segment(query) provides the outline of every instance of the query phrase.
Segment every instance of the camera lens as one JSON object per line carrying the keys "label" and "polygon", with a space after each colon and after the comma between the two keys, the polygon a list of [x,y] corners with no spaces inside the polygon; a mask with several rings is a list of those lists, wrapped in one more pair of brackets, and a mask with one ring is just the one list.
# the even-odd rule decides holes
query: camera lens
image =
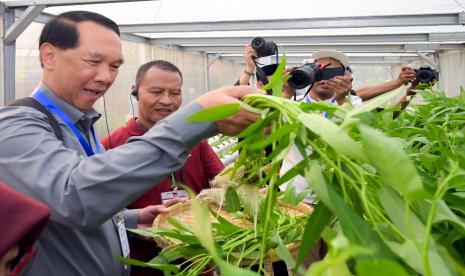
{"label": "camera lens", "polygon": [[310,80],[308,76],[305,72],[299,71],[295,71],[290,75],[292,75],[288,82],[290,86],[296,89],[301,89],[309,85],[310,84]]}
{"label": "camera lens", "polygon": [[293,69],[290,73],[291,77],[288,81],[289,85],[294,88],[297,89],[301,89],[315,82],[318,69],[313,66],[313,64],[309,64]]}
{"label": "camera lens", "polygon": [[260,37],[257,37],[253,39],[251,43],[252,48],[256,49],[254,50],[260,49],[264,46],[266,42],[264,38]]}
{"label": "camera lens", "polygon": [[430,70],[421,69],[417,72],[416,77],[416,79],[421,83],[427,83],[433,80],[434,76],[433,72]]}
{"label": "camera lens", "polygon": [[259,58],[260,57],[269,56],[275,54],[277,46],[276,45],[273,41],[266,41],[264,38],[260,37],[255,37],[251,42],[251,46],[256,52]]}

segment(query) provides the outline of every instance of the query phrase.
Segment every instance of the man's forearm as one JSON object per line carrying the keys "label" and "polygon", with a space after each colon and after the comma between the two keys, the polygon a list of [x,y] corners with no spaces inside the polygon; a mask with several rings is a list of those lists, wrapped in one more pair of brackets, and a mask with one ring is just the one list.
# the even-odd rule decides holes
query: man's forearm
{"label": "man's forearm", "polygon": [[403,84],[400,80],[396,79],[397,80],[393,80],[377,85],[363,87],[355,89],[355,91],[356,95],[363,99],[364,101],[367,100],[371,99],[384,93],[388,92],[397,88],[403,85]]}
{"label": "man's forearm", "polygon": [[[63,224],[78,227],[93,227],[100,224],[121,210],[168,174],[181,167],[190,149],[196,145],[199,141],[216,133],[216,127],[211,123],[190,123],[186,121],[186,116],[201,110],[200,104],[191,103],[155,126],[144,135],[130,139],[128,143],[110,151],[90,157],[85,157],[76,150],[64,146],[51,132],[47,131],[47,122],[38,117],[18,109],[15,113],[0,114],[0,129],[4,130],[4,135],[0,137],[0,179],[11,184],[16,189],[48,205],[52,211],[52,217]],[[11,165],[13,159],[22,166]],[[24,168],[28,168],[28,172],[24,174]],[[71,139],[67,144],[73,144]]]}

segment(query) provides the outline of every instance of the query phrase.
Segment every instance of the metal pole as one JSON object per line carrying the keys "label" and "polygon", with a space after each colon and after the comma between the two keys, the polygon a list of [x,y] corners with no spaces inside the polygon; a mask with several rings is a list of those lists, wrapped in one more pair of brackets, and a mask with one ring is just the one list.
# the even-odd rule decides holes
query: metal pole
{"label": "metal pole", "polygon": [[0,13],[1,21],[0,32],[1,36],[0,47],[1,74],[0,85],[0,90],[1,104],[5,105],[9,103],[15,99],[15,61],[16,49],[15,40],[10,43],[5,43],[4,39],[6,31],[15,21],[14,10],[5,7],[4,3],[0,3]]}
{"label": "metal pole", "polygon": [[439,80],[437,82],[437,89],[439,90],[443,90],[445,86],[444,87],[443,81],[440,80],[445,80],[445,78],[443,77],[441,77],[440,67],[441,67],[439,51],[437,49],[434,53],[434,56],[435,64],[437,64],[437,68],[436,68],[439,72]]}
{"label": "metal pole", "polygon": [[5,32],[4,24],[5,20],[5,6],[3,2],[0,2],[0,106],[3,106],[5,103],[5,82],[6,76],[5,78],[6,73],[5,70],[5,53],[4,40],[3,40]]}
{"label": "metal pole", "polygon": [[[15,100],[15,70],[16,48],[16,40],[7,44],[5,42],[4,46],[5,68],[4,72],[5,76],[5,94],[4,103],[5,105]],[[15,21],[14,9],[5,9],[4,26],[4,30],[7,30]]]}
{"label": "metal pole", "polygon": [[204,62],[205,78],[204,77],[205,85],[205,93],[209,91],[210,91],[210,87],[209,80],[210,82],[209,69],[209,55],[208,53],[204,53]]}

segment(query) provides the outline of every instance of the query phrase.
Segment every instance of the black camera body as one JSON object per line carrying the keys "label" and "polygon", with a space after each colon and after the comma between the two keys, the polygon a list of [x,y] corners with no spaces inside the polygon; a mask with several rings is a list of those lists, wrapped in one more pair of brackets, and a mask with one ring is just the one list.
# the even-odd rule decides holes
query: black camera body
{"label": "black camera body", "polygon": [[302,66],[294,68],[290,71],[291,78],[288,80],[288,84],[295,89],[301,89],[314,83],[323,80],[328,80],[336,76],[344,76],[345,71],[345,67],[327,68],[320,68],[318,64],[314,63],[307,63]]}
{"label": "black camera body", "polygon": [[261,37],[255,37],[251,42],[251,46],[256,52],[258,56],[258,57],[262,57],[274,55],[276,53],[277,49],[277,45],[272,41],[268,41],[265,39]]}
{"label": "black camera body", "polygon": [[434,80],[439,80],[439,73],[437,70],[433,69],[429,66],[422,66],[418,69],[414,69],[414,70],[416,73],[416,80],[420,83],[429,83]]}

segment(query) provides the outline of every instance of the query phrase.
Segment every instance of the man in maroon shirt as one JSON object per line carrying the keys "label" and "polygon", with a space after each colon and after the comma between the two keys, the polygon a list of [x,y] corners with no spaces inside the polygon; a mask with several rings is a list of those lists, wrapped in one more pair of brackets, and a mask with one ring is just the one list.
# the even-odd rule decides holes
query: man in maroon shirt
{"label": "man in maroon shirt", "polygon": [[[117,129],[111,134],[101,140],[102,145],[108,150],[123,144],[132,136],[139,136],[143,134],[159,121],[165,118],[177,110],[182,102],[181,88],[183,80],[181,72],[176,66],[169,62],[161,60],[155,60],[142,65],[138,70],[135,83],[132,88],[131,94],[137,99],[138,107],[138,117],[130,119],[126,125]],[[145,214],[143,220],[138,223],[150,226],[156,214],[167,210],[166,207],[187,195],[178,184],[183,183],[198,194],[202,189],[209,188],[209,182],[225,168],[223,164],[206,141],[201,141],[191,152],[184,165],[180,170],[165,178],[142,196],[128,206],[129,209],[138,209]],[[147,261],[156,256],[158,252],[154,243],[131,237],[129,241],[131,248],[131,258]],[[159,275],[155,270],[132,266],[131,275]]]}

